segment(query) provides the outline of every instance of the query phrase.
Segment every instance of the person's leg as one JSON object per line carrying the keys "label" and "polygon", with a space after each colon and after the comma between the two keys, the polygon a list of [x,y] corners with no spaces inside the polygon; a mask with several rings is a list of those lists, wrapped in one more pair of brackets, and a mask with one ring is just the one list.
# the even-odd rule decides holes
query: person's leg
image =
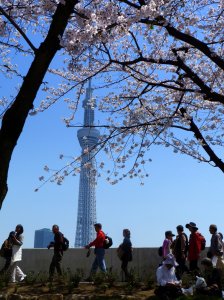
{"label": "person's leg", "polygon": [[10,270],[11,282],[15,283],[16,281],[16,272],[17,262],[13,262],[10,267]]}
{"label": "person's leg", "polygon": [[181,258],[177,258],[176,260],[178,264],[178,266],[176,268],[176,275],[178,280],[180,280],[184,272],[185,272],[189,269],[187,269],[185,259]]}
{"label": "person's leg", "polygon": [[52,280],[54,275],[55,269],[55,262],[56,258],[55,257],[55,253],[52,258],[52,259],[49,269],[49,279]]}
{"label": "person's leg", "polygon": [[105,249],[101,248],[95,250],[97,250],[97,255],[98,265],[102,272],[106,273],[106,266],[104,258],[105,253]]}
{"label": "person's leg", "polygon": [[23,273],[23,272],[17,264],[16,269],[16,279],[17,277],[19,281],[23,281],[26,276],[27,275]]}
{"label": "person's leg", "polygon": [[189,267],[190,271],[193,271],[198,270],[198,266],[197,263],[198,265],[198,260],[193,260],[189,262]]}
{"label": "person's leg", "polygon": [[123,259],[122,261],[121,268],[123,271],[125,275],[125,280],[127,281],[129,277],[128,269],[127,268],[128,264],[128,260],[127,259]]}
{"label": "person's leg", "polygon": [[6,273],[10,266],[11,262],[11,257],[6,257],[5,259],[5,263],[4,267],[0,270],[0,274],[2,274]]}
{"label": "person's leg", "polygon": [[62,273],[61,265],[62,261],[62,255],[59,251],[59,253],[56,253],[55,264],[58,275],[60,275],[61,277]]}
{"label": "person's leg", "polygon": [[96,274],[99,264],[98,263],[98,256],[95,252],[95,258],[91,268],[90,277],[95,274]]}

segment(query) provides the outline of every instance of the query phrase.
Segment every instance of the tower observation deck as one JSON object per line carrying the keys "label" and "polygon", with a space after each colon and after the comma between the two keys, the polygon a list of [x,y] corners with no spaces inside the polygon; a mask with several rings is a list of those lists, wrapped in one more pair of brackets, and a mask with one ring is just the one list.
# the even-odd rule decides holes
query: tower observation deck
{"label": "tower observation deck", "polygon": [[95,231],[93,226],[96,222],[96,195],[95,191],[96,181],[96,170],[95,153],[94,146],[98,143],[100,132],[96,129],[90,126],[94,126],[94,114],[95,102],[92,96],[91,80],[89,80],[88,88],[86,90],[86,96],[83,102],[84,114],[84,127],[78,130],[77,135],[82,151],[81,168],[79,186],[78,209],[75,243],[74,247],[82,247],[87,244],[95,238]]}

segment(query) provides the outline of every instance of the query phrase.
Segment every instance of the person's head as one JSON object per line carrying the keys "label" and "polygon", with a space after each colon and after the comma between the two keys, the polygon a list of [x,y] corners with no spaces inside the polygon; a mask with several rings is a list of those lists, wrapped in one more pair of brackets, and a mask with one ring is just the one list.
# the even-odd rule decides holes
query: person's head
{"label": "person's head", "polygon": [[15,229],[17,235],[18,235],[22,234],[24,230],[22,225],[20,224],[18,224]]}
{"label": "person's head", "polygon": [[129,229],[123,229],[123,236],[129,238],[130,238],[130,234],[131,234]]}
{"label": "person's head", "polygon": [[101,223],[97,223],[95,224],[94,225],[95,231],[98,232],[102,229],[102,224]]}
{"label": "person's head", "polygon": [[170,231],[166,231],[165,233],[165,237],[170,240],[172,240],[172,237],[175,236],[172,232],[173,231],[168,230]]}
{"label": "person's head", "polygon": [[172,269],[170,268],[174,267],[178,266],[178,263],[177,263],[173,254],[168,254],[166,258],[163,262],[163,265],[168,269]]}
{"label": "person's head", "polygon": [[55,224],[52,226],[52,231],[55,235],[55,233],[59,232],[59,226]]}
{"label": "person's head", "polygon": [[8,238],[13,238],[15,235],[16,234],[15,231],[11,231],[9,234]]}
{"label": "person's head", "polygon": [[206,269],[214,268],[213,267],[212,260],[209,258],[203,258],[201,262],[201,265]]}
{"label": "person's head", "polygon": [[198,226],[197,228],[196,223],[193,222],[189,222],[188,225],[187,223],[185,227],[188,228],[191,233],[196,232],[198,230]]}
{"label": "person's head", "polygon": [[213,234],[217,232],[217,226],[215,224],[211,224],[209,227],[209,231],[212,235]]}
{"label": "person's head", "polygon": [[178,234],[181,234],[184,230],[183,226],[182,225],[178,225],[176,228]]}

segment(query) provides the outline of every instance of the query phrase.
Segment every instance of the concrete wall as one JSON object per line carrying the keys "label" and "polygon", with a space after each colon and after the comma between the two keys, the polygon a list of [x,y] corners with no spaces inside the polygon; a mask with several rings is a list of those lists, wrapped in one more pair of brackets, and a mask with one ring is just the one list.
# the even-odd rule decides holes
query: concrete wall
{"label": "concrete wall", "polygon": [[[157,267],[161,260],[158,254],[158,248],[133,248],[133,261],[129,263],[129,268],[134,268],[137,274],[142,278],[148,277],[148,274],[154,274]],[[30,271],[34,271],[36,273],[42,271],[48,271],[51,260],[53,254],[53,250],[43,249],[23,249],[23,259],[20,265],[24,272],[27,273]],[[79,268],[84,270],[86,276],[88,276],[92,263],[94,259],[94,249],[91,249],[91,254],[87,259],[86,255],[87,251],[86,249],[68,249],[64,254],[62,265],[64,270],[70,268],[73,273]],[[106,250],[105,258],[108,271],[111,267],[113,272],[117,272],[118,275],[121,274],[121,267],[120,269],[121,262],[117,256],[115,247],[110,249]],[[0,269],[4,263],[4,259],[0,257]]]}

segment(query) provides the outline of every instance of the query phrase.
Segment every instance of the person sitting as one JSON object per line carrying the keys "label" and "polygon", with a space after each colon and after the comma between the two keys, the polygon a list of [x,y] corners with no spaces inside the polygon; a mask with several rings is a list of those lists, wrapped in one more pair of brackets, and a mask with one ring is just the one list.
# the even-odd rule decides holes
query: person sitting
{"label": "person sitting", "polygon": [[197,287],[196,285],[196,291],[199,295],[200,294],[211,296],[216,296],[220,297],[222,296],[221,279],[221,273],[219,269],[213,267],[212,260],[209,258],[203,258],[201,262],[202,265],[204,270],[203,271],[203,276],[205,280],[206,284],[200,287]]}
{"label": "person sitting", "polygon": [[156,274],[158,287],[155,289],[154,293],[161,299],[165,300],[174,299],[182,295],[181,284],[181,282],[177,280],[175,272],[175,267],[178,266],[178,265],[173,254],[168,254],[162,265],[157,268]]}

